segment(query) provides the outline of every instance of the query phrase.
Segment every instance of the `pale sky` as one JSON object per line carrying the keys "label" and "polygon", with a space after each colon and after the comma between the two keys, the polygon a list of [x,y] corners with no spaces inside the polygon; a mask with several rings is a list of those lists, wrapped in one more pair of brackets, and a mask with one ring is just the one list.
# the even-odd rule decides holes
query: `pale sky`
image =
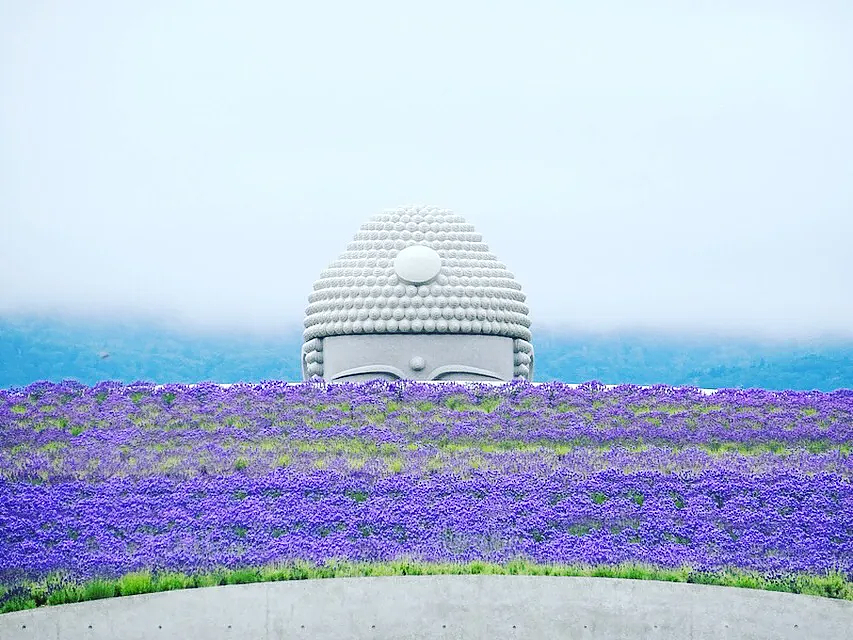
{"label": "pale sky", "polygon": [[220,329],[299,330],[313,281],[371,214],[413,202],[447,207],[466,217],[524,286],[535,328],[556,325],[597,330],[645,328],[777,336],[853,335],[853,4],[848,0],[794,1],[448,2],[55,2],[0,0],[0,313],[145,314]]}

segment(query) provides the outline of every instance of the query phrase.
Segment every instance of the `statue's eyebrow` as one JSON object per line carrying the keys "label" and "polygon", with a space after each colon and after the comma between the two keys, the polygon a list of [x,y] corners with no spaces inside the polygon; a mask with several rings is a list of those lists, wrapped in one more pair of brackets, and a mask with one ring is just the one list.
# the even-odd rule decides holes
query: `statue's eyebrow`
{"label": "statue's eyebrow", "polygon": [[404,379],[406,374],[401,369],[388,365],[366,365],[362,366],[346,369],[333,375],[331,381],[351,375],[377,373],[385,373],[393,375],[400,379]]}
{"label": "statue's eyebrow", "polygon": [[499,382],[505,381],[493,371],[461,364],[454,364],[452,365],[444,365],[433,370],[429,374],[428,379],[434,380],[439,376],[448,373],[466,373],[484,376]]}

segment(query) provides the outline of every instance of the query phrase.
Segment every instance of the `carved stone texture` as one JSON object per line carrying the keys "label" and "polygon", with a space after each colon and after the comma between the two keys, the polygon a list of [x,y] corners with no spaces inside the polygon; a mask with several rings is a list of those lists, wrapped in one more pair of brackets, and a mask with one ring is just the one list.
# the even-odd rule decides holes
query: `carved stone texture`
{"label": "carved stone texture", "polygon": [[303,378],[322,377],[330,381],[352,381],[379,377],[388,379],[507,380],[513,377],[532,379],[533,355],[528,309],[521,287],[503,263],[498,262],[473,226],[449,210],[428,206],[410,206],[384,211],[363,225],[344,253],[323,272],[313,286],[306,312],[302,360]]}

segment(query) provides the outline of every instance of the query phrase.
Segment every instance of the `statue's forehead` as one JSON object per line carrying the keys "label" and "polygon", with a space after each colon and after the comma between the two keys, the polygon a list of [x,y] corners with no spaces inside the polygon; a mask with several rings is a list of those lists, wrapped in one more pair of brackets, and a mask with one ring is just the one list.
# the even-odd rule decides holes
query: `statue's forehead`
{"label": "statue's forehead", "polygon": [[343,375],[359,375],[388,373],[399,378],[429,380],[439,378],[451,378],[460,375],[486,379],[507,380],[512,378],[514,345],[511,338],[499,336],[403,334],[391,335],[374,334],[353,336],[333,336],[323,340],[324,377],[328,380],[333,380]]}

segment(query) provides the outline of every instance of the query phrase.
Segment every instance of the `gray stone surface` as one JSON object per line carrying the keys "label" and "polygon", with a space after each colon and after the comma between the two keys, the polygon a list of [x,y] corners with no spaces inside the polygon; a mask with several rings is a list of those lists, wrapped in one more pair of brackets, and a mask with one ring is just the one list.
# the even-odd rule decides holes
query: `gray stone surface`
{"label": "gray stone surface", "polygon": [[335,336],[324,339],[324,379],[333,382],[357,382],[375,378],[394,379],[430,380],[503,381],[513,378],[513,339],[504,337],[479,335],[463,336],[412,334],[392,335]]}
{"label": "gray stone surface", "polygon": [[[336,351],[339,371],[359,368],[358,379],[371,377],[429,379],[411,372],[467,364],[453,373],[446,369],[447,379],[478,381],[488,379],[510,380],[514,377],[533,379],[533,349],[526,299],[512,273],[492,255],[473,226],[449,210],[422,206],[411,206],[385,211],[364,224],[344,252],[315,281],[306,312],[302,361],[303,378],[319,376],[331,381],[325,344],[330,337],[338,337]],[[440,336],[444,345],[455,343],[457,352],[471,352],[472,337],[506,338],[512,343],[512,353],[498,365],[478,373],[470,369],[484,369],[479,364],[460,362],[458,356],[439,361],[447,349],[443,346],[431,351],[429,341],[418,342],[419,353],[409,352],[408,336]],[[384,338],[372,342],[373,350],[367,358],[357,338],[370,335]],[[433,364],[422,369],[408,367],[410,359],[422,357]],[[475,361],[495,360],[491,357],[477,357]]]}
{"label": "gray stone surface", "polygon": [[645,639],[840,639],[853,637],[853,602],[738,588],[621,579],[478,575],[474,576],[417,576],[313,580],[218,587],[117,598],[0,615],[0,640],[154,640],[200,638],[207,640],[304,638],[321,639],[365,638],[378,639],[547,639],[572,638]]}

